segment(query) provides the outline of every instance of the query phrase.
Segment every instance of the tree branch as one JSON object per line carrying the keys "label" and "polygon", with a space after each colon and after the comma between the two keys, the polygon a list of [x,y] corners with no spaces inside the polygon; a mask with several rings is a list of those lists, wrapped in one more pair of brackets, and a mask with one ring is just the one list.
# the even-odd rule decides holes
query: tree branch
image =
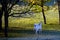
{"label": "tree branch", "polygon": [[[30,11],[31,8],[33,7],[33,4],[29,3],[28,6],[30,5],[30,8],[27,11],[24,12],[21,12],[21,13],[14,13],[14,14],[11,14],[9,16],[13,16],[14,14],[20,14],[21,15],[21,14],[25,14]],[[31,5],[30,4],[31,4]],[[19,17],[20,17],[20,16]]]}
{"label": "tree branch", "polygon": [[8,11],[11,10],[14,5],[18,2],[19,2],[19,0],[15,0],[15,3],[12,4],[10,8],[8,8]]}

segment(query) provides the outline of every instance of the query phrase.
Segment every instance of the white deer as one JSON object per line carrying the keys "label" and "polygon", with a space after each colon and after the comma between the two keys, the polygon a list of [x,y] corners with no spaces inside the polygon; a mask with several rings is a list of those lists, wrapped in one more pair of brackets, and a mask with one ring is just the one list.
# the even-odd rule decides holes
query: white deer
{"label": "white deer", "polygon": [[34,24],[34,29],[37,34],[39,32],[37,31],[42,31],[42,23],[38,23],[40,24]]}

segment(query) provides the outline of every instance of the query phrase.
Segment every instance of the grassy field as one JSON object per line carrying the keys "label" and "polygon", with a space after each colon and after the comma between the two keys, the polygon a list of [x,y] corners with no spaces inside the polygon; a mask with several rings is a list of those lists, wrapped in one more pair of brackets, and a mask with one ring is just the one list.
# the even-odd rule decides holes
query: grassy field
{"label": "grassy field", "polygon": [[[60,30],[59,20],[59,16],[57,6],[47,11],[45,11],[45,13],[47,24],[44,24],[43,19],[42,12],[38,13],[35,13],[32,17],[28,18],[23,18],[19,17],[21,18],[9,17],[9,28],[16,28],[14,27],[21,29],[25,29],[25,30],[29,29],[33,29],[34,27],[34,23],[40,23],[41,20],[43,24],[43,30]],[[4,25],[4,20],[3,22],[3,27]]]}
{"label": "grassy field", "polygon": [[[36,8],[36,10],[34,10],[34,12],[36,11],[40,13],[34,13],[33,16],[30,17],[30,18],[21,18],[21,17],[20,18],[15,18],[15,17],[9,17],[9,30],[8,31],[10,31],[8,32],[9,37],[26,37],[26,36],[29,37],[29,36],[32,36],[33,37],[33,35],[35,35],[35,33],[34,33],[33,29],[34,29],[34,25],[35,23],[40,23],[42,21],[42,30],[43,30],[43,33],[47,33],[48,32],[48,33],[50,32],[53,31],[52,34],[54,31],[56,31],[56,33],[59,33],[60,32],[60,25],[59,25],[59,13],[58,13],[58,7],[57,6],[53,7],[50,10],[45,11],[46,20],[47,24],[44,24],[43,15],[42,12],[40,12],[41,11],[41,7],[40,6],[39,7],[37,6],[35,7],[35,6],[33,6],[34,7],[33,9]],[[18,5],[16,6],[15,11],[14,12],[26,11],[26,10],[23,10],[23,8],[21,9],[21,7],[19,8],[17,6],[20,6]],[[0,32],[0,37],[4,37],[4,31],[3,32]],[[2,25],[4,29],[4,17],[2,18],[3,22]],[[18,11],[16,11],[17,9]],[[47,31],[45,32],[45,30]],[[14,9],[14,8],[13,8]],[[25,8],[24,8],[25,9]],[[38,10],[39,9],[39,10]],[[13,10],[12,10],[13,11]],[[32,10],[33,11],[33,10]]]}

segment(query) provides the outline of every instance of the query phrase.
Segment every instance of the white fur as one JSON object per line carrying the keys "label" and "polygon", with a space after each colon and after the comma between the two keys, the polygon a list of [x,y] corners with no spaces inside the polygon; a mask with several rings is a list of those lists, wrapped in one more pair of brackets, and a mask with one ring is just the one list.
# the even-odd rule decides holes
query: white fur
{"label": "white fur", "polygon": [[36,30],[36,34],[40,29],[41,32],[42,28],[42,23],[38,24],[34,24],[34,30]]}

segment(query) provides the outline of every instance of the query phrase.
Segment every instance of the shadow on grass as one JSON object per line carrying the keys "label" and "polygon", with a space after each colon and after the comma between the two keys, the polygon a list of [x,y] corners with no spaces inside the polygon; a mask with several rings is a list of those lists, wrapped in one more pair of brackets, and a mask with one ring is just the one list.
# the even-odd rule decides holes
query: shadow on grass
{"label": "shadow on grass", "polygon": [[[18,28],[10,28],[12,29],[8,29],[8,33],[9,37],[20,37],[31,36],[36,35],[34,30],[30,29],[32,30],[25,30]],[[38,34],[41,35],[56,35],[60,36],[60,31],[52,30],[44,30],[40,33]],[[0,37],[4,37],[4,30],[0,32]]]}
{"label": "shadow on grass", "polygon": [[[31,34],[35,34],[35,31],[33,30],[21,30],[23,29],[20,30],[12,29],[7,30],[10,32],[8,33],[22,33]],[[60,35],[60,31],[52,30],[42,30],[42,32],[38,34],[47,35]]]}

